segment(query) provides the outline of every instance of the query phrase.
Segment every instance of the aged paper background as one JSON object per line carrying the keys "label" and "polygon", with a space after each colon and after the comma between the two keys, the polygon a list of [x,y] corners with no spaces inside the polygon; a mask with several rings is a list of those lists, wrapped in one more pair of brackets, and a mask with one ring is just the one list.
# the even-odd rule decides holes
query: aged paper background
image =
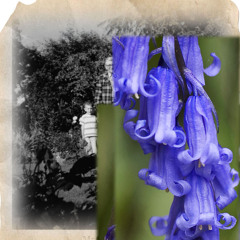
{"label": "aged paper background", "polygon": [[106,20],[116,18],[141,19],[145,19],[166,27],[171,26],[188,26],[193,29],[190,33],[194,34],[194,29],[196,26],[203,26],[200,31],[208,33],[212,30],[217,35],[225,35],[238,36],[238,11],[234,4],[229,0],[201,0],[187,1],[163,0],[159,1],[149,0],[138,1],[134,0],[94,0],[90,1],[80,0],[38,0],[35,4],[28,6],[19,3],[15,12],[0,35],[0,72],[1,76],[0,101],[0,132],[1,136],[0,153],[0,166],[1,222],[0,239],[6,240],[15,239],[21,240],[54,239],[65,240],[69,239],[88,240],[97,239],[97,231],[85,230],[13,230],[11,226],[12,205],[11,192],[11,173],[12,165],[11,161],[12,135],[12,116],[11,112],[12,106],[11,102],[12,96],[12,79],[11,75],[12,67],[11,24],[17,21],[21,24],[24,37],[23,41],[26,45],[30,45],[48,38],[57,38],[61,31],[63,31],[69,26],[75,29],[82,30],[93,30],[98,31],[98,24]]}

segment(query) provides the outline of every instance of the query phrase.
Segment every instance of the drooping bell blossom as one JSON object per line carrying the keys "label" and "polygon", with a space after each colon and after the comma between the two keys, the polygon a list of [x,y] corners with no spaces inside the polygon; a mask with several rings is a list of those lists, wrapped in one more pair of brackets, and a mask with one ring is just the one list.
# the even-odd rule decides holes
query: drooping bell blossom
{"label": "drooping bell blossom", "polygon": [[[179,107],[178,94],[178,87],[173,72],[167,68],[162,68],[164,69],[161,75],[162,80],[161,83],[161,94],[158,99],[150,99],[149,109],[151,106],[151,102],[155,101],[155,109],[152,109],[152,113],[154,110],[158,116],[158,121],[154,122],[157,126],[155,136],[155,142],[160,143],[168,144],[169,146],[173,146],[177,141],[178,137],[176,132],[173,130],[176,125],[176,119],[178,112]],[[180,135],[182,133],[178,130],[177,130]],[[182,132],[183,136],[185,134]]]}
{"label": "drooping bell blossom", "polygon": [[[185,111],[184,119],[184,123],[189,149],[181,152],[178,156],[179,161],[183,163],[183,167],[188,164],[188,171],[183,174],[186,175],[191,171],[194,166],[207,166],[204,171],[209,171],[211,174],[212,165],[220,163],[222,164],[226,164],[230,162],[232,158],[232,152],[228,149],[219,147],[217,137],[217,133],[214,122],[210,107],[207,100],[204,96],[190,96],[187,101]],[[192,164],[193,161],[197,161],[198,163]]]}
{"label": "drooping bell blossom", "polygon": [[166,235],[165,240],[177,240],[181,239],[185,240],[202,238],[200,239],[219,239],[219,229],[231,229],[236,223],[236,219],[232,216],[226,213],[219,213],[215,204],[212,188],[210,182],[203,177],[196,174],[193,170],[185,180],[191,185],[190,191],[183,196],[179,197],[175,197],[170,210],[169,216],[159,217],[152,217],[149,221],[150,229],[155,236],[159,236]]}
{"label": "drooping bell blossom", "polygon": [[213,225],[209,226],[201,225],[200,229],[196,227],[194,227],[185,231],[179,228],[176,223],[176,219],[183,213],[184,209],[184,197],[174,197],[174,198],[169,214],[169,216],[160,217],[156,216],[150,218],[149,220],[149,224],[152,234],[156,236],[161,236],[165,235],[165,240],[180,240],[201,239],[199,238],[200,236],[202,240],[208,240],[219,239],[219,228]]}
{"label": "drooping bell blossom", "polygon": [[[192,230],[196,227],[195,232],[203,230],[203,226],[207,226],[210,231],[213,225],[214,226],[220,229],[231,229],[236,223],[236,219],[232,216],[226,213],[219,213],[215,204],[214,195],[212,187],[209,181],[203,177],[196,174],[194,170],[187,176],[186,180],[191,186],[191,190],[184,197],[184,212],[176,219],[176,223],[179,229],[184,230],[186,235],[193,234]],[[225,222],[221,224],[220,220],[224,220]]]}
{"label": "drooping bell blossom", "polygon": [[[218,74],[221,68],[221,60],[217,57],[215,53],[211,53],[211,55],[214,59],[211,65],[205,69],[203,67],[202,58],[200,50],[198,43],[197,37],[192,36],[188,37],[181,37],[175,38],[172,36],[163,37],[162,50],[162,55],[165,61],[168,66],[175,74],[184,92],[185,91],[183,75],[185,79],[190,93],[193,91],[198,91],[200,94],[205,96],[215,116],[217,124],[217,129],[219,125],[217,114],[214,106],[211,100],[203,88],[203,86],[205,83],[203,73],[207,74],[209,76],[214,76]],[[181,49],[178,55],[182,55],[183,59],[181,63],[181,70],[179,67],[176,56],[176,40],[178,40]],[[183,94],[186,95],[186,93]]]}
{"label": "drooping bell blossom", "polygon": [[[184,125],[186,133],[189,149],[184,151],[179,154],[178,159],[184,164],[189,164],[193,161],[198,160],[205,164],[206,160],[206,156],[202,159],[208,136],[211,137],[207,134],[207,130],[212,131],[213,136],[216,136],[216,132],[215,125],[213,129],[208,127],[209,123],[208,119],[204,118],[203,113],[201,101],[204,97],[194,96],[190,96],[186,103],[184,119]],[[215,142],[212,149],[213,153],[211,157],[212,161],[210,162],[217,162],[219,159],[218,149],[218,145],[216,146],[217,142]]]}
{"label": "drooping bell blossom", "polygon": [[[216,76],[219,72],[221,68],[221,61],[214,52],[210,54],[213,58],[212,64],[208,67],[204,69],[203,64],[200,48],[198,44],[198,38],[195,36],[182,36],[177,38],[181,51],[183,57],[185,66],[181,66],[185,68],[191,71],[191,72],[202,86],[205,85],[204,73],[209,76]],[[164,60],[168,66],[172,69],[181,82],[183,81],[181,74],[181,70],[178,65],[176,57],[176,51],[175,53],[176,48],[175,44],[177,39],[172,36],[164,36],[162,44],[162,52]]]}
{"label": "drooping bell blossom", "polygon": [[[169,68],[159,66],[159,67],[152,69],[148,74],[147,79],[154,79],[155,88],[151,86],[146,93],[140,99],[140,108],[138,120],[135,124],[126,122],[130,120],[130,114],[132,117],[136,117],[136,115],[132,113],[138,113],[133,111],[127,112],[124,122],[124,128],[134,140],[138,140],[141,145],[146,148],[146,144],[152,141],[159,143],[168,144],[169,146],[180,147],[185,144],[185,134],[182,129],[176,127],[176,120],[179,110],[182,106],[178,99],[178,89],[177,82],[173,73]],[[147,153],[150,151],[145,151],[143,152]]]}
{"label": "drooping bell blossom", "polygon": [[[137,110],[131,110],[127,111],[124,120],[124,128],[126,132],[130,135],[133,140],[138,140],[142,147],[145,153],[153,152],[147,146],[153,142],[155,133],[157,128],[158,116],[154,110],[154,106],[158,107],[158,105],[152,105],[151,99],[154,98],[153,104],[158,99],[161,94],[160,90],[161,88],[161,76],[162,70],[159,66],[158,68],[153,68],[148,74],[146,80],[147,84],[143,87],[142,87],[145,94],[140,96],[139,111],[139,115],[136,124],[129,120],[131,120],[137,116],[138,112]],[[155,87],[149,87],[153,79],[154,83],[151,84]]]}
{"label": "drooping bell blossom", "polygon": [[186,91],[186,85],[180,70],[179,69],[176,57],[175,46],[175,41],[173,36],[164,37],[166,36],[163,37],[162,46],[162,57],[169,68],[174,72],[179,84],[181,87],[183,95],[184,100],[185,99],[187,94]]}
{"label": "drooping bell blossom", "polygon": [[138,174],[140,179],[144,180],[146,184],[157,188],[163,190],[168,189],[173,195],[178,196],[182,196],[189,192],[191,188],[189,183],[184,180],[180,170],[178,167],[178,162],[177,157],[178,153],[183,149],[179,148],[176,148],[168,146],[169,145],[157,144],[155,152],[153,152],[150,160],[148,169],[141,169]]}
{"label": "drooping bell blossom", "polygon": [[115,105],[119,105],[124,95],[125,99],[128,95],[137,94],[139,90],[139,84],[144,82],[147,74],[147,67],[149,48],[149,41],[150,37],[146,36],[140,36],[136,37],[121,37],[117,42],[115,37],[113,40],[113,75],[114,83],[115,101]]}
{"label": "drooping bell blossom", "polygon": [[229,164],[218,164],[213,166],[214,179],[212,181],[212,187],[213,185],[216,200],[216,204],[221,210],[231,203],[233,200],[237,198],[237,194],[234,188],[238,185],[239,181],[239,177],[238,172],[230,167]]}
{"label": "drooping bell blossom", "polygon": [[220,60],[215,53],[213,53],[209,54],[213,57],[213,62],[210,66],[205,69],[204,70],[201,54],[200,48],[198,44],[198,37],[196,36],[191,36],[189,37],[183,36],[176,38],[178,39],[182,54],[185,62],[186,68],[190,69],[193,74],[203,86],[204,84],[205,86],[204,73],[209,76],[216,76],[219,72],[221,68],[221,62]]}
{"label": "drooping bell blossom", "polygon": [[214,197],[208,181],[204,178],[195,174],[194,169],[191,174],[190,173],[186,179],[191,185],[191,190],[184,198],[184,212],[176,219],[176,223],[179,228],[184,231],[188,231],[192,228],[197,226],[201,229],[203,225],[215,225],[216,209],[214,201]]}

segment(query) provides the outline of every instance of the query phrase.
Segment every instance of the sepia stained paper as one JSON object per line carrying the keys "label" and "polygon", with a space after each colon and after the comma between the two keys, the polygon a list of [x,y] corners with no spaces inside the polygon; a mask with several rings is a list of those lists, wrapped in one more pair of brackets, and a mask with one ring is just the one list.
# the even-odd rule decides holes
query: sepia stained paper
{"label": "sepia stained paper", "polygon": [[176,29],[175,33],[188,34],[201,33],[201,35],[206,35],[210,33],[217,35],[238,36],[238,11],[235,5],[229,0],[196,0],[192,1],[184,0],[180,1],[172,0],[162,0],[158,1],[150,0],[94,0],[90,1],[80,0],[37,0],[34,4],[27,6],[23,4],[19,3],[16,9],[0,35],[0,71],[1,77],[0,100],[0,132],[1,136],[0,153],[0,189],[1,203],[0,216],[1,220],[0,233],[0,239],[7,240],[17,239],[18,240],[36,240],[40,239],[49,240],[55,239],[64,240],[92,240],[97,239],[97,231],[91,230],[12,230],[12,196],[11,192],[12,160],[12,96],[12,33],[11,29],[12,25],[17,22],[21,25],[23,41],[26,46],[41,46],[41,42],[50,39],[57,39],[61,33],[68,28],[75,29],[79,31],[102,31],[102,23],[116,19],[137,20],[145,20],[153,24],[159,25],[159,34],[173,33],[168,29]]}

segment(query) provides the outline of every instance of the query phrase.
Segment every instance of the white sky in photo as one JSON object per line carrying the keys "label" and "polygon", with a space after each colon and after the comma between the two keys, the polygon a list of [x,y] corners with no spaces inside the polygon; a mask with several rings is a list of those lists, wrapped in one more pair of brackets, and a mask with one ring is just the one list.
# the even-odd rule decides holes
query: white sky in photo
{"label": "white sky in photo", "polygon": [[[104,31],[104,26],[99,28],[98,24],[114,17],[120,17],[124,10],[122,6],[127,6],[128,11],[135,11],[135,9],[128,0],[122,0],[120,4],[116,5],[115,11],[111,11],[112,7],[112,0],[100,0],[105,4],[98,6],[93,5],[88,1],[78,0],[77,5],[75,1],[63,1],[59,5],[60,0],[53,0],[45,1],[47,4],[41,15],[38,15],[38,8],[42,2],[35,0],[22,0],[18,2],[29,5],[25,7],[21,6],[21,11],[17,12],[19,28],[21,32],[22,43],[27,47],[35,46],[40,49],[44,42],[50,39],[57,40],[67,29],[71,28],[80,32],[88,30],[97,32],[101,35]],[[0,29],[1,31],[16,8],[18,1],[16,0],[0,0]],[[31,5],[33,2],[37,2],[35,4]],[[51,9],[55,9],[54,13]],[[97,11],[101,14],[96,14]]]}

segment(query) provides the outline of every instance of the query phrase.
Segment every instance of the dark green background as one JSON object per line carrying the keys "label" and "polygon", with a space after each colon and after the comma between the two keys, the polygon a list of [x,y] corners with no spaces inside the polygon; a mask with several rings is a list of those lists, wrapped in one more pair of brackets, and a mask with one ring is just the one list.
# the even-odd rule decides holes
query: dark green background
{"label": "dark green background", "polygon": [[[98,140],[98,239],[103,240],[107,230],[107,226],[114,221],[117,226],[117,239],[122,240],[139,240],[164,239],[164,237],[156,237],[152,235],[148,223],[150,216],[160,216],[167,215],[172,202],[173,197],[171,193],[167,193],[149,186],[145,185],[143,181],[138,178],[138,171],[142,168],[147,168],[150,157],[150,155],[144,155],[138,143],[132,140],[123,130],[123,120],[125,112],[118,107],[114,107],[109,105],[98,106],[99,135]],[[222,64],[220,73],[215,77],[211,77],[205,76],[205,89],[214,104],[218,114],[220,125],[220,131],[218,135],[219,143],[224,147],[230,148],[233,152],[233,161],[230,166],[239,170],[239,156],[238,152],[239,142],[239,107],[238,103],[239,87],[238,83],[239,59],[239,38],[199,38],[199,43],[205,68],[211,64],[212,58],[209,53],[214,52],[220,57]],[[234,240],[238,238],[238,224],[231,230],[220,230],[221,234],[221,240]],[[239,199],[236,199],[233,203],[221,212],[227,212],[236,217],[239,213]],[[156,66],[159,58],[159,54],[150,60],[149,65],[149,69]],[[111,212],[114,204],[115,208],[115,217],[112,221]],[[158,46],[161,46],[161,38],[157,38]],[[153,49],[152,41],[149,48]]]}

